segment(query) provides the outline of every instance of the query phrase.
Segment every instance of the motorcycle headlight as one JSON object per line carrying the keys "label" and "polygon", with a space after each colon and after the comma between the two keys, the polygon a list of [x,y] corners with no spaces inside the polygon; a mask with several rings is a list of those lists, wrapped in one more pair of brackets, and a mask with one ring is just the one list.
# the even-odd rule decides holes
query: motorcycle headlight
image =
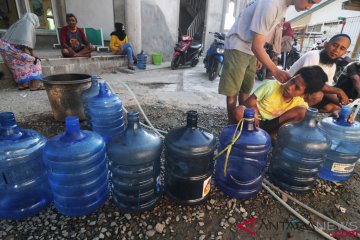
{"label": "motorcycle headlight", "polygon": [[222,48],[217,48],[216,51],[218,54],[223,54],[224,53],[224,49]]}

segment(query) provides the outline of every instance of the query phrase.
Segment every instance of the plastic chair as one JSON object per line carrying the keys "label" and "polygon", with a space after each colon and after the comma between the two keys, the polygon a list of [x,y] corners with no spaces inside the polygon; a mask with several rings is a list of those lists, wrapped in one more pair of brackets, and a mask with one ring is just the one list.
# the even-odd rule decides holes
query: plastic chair
{"label": "plastic chair", "polygon": [[56,30],[57,39],[57,43],[53,44],[53,48],[56,49],[61,47],[60,40],[60,34],[62,27],[57,27]]}
{"label": "plastic chair", "polygon": [[96,46],[98,52],[99,51],[102,49],[106,49],[108,52],[110,47],[104,46],[104,42],[102,28],[92,28],[86,27],[85,30],[85,34],[88,40],[92,45]]}

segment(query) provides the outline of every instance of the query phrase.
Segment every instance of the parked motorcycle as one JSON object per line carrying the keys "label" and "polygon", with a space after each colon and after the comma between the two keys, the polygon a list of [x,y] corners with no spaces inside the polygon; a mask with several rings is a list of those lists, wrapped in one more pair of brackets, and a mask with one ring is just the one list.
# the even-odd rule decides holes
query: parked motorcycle
{"label": "parked motorcycle", "polygon": [[324,48],[324,44],[326,40],[326,38],[322,38],[321,40],[317,40],[312,46],[311,50],[322,50]]}
{"label": "parked motorcycle", "polygon": [[171,68],[172,70],[176,69],[181,65],[186,65],[190,64],[191,67],[195,67],[198,63],[202,52],[202,44],[200,43],[193,42],[193,38],[187,35],[180,35],[179,33],[179,41],[176,45],[174,49],[174,52],[173,57],[171,63]]}
{"label": "parked motorcycle", "polygon": [[296,45],[293,44],[292,48],[288,54],[286,58],[285,67],[286,70],[290,69],[290,68],[300,57],[300,52]]}
{"label": "parked motorcycle", "polygon": [[224,33],[214,32],[208,32],[211,34],[215,37],[213,42],[207,51],[206,57],[204,59],[203,63],[210,80],[213,81],[220,73],[223,65],[224,57],[223,55],[224,51],[224,45],[225,35]]}

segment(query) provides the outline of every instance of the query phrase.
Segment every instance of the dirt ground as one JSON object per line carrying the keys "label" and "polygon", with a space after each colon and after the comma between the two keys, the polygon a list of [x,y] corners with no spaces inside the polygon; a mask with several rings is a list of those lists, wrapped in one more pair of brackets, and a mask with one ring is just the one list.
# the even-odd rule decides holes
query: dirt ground
{"label": "dirt ground", "polygon": [[[290,213],[263,188],[255,198],[243,200],[234,199],[221,193],[212,182],[212,190],[210,198],[203,204],[198,206],[183,206],[173,203],[164,196],[154,209],[138,215],[132,214],[125,215],[119,211],[110,198],[102,208],[88,216],[76,218],[71,218],[63,216],[51,205],[39,215],[23,221],[0,221],[0,239],[182,239],[315,239],[324,239]],[[316,187],[312,192],[305,194],[289,194],[329,217],[349,227],[359,230],[360,224],[360,169],[357,165],[354,177],[340,186],[330,182],[319,180]],[[186,111],[160,105],[143,106],[148,117],[156,128],[167,131],[171,129],[185,124]],[[53,120],[51,111],[40,114],[32,115],[19,119],[19,125],[23,128],[30,128],[38,131],[49,138],[65,130],[64,124]],[[199,111],[199,126],[203,127],[218,137],[221,131],[226,124],[226,116],[224,109],[210,108],[204,108]],[[287,203],[317,226],[321,227],[329,234],[334,232],[337,228],[332,224],[318,218],[301,207],[288,200]],[[236,226],[255,217],[254,223],[244,226],[256,234],[254,236]],[[348,235],[337,239],[350,239],[354,237]],[[81,128],[85,128],[84,122]]]}

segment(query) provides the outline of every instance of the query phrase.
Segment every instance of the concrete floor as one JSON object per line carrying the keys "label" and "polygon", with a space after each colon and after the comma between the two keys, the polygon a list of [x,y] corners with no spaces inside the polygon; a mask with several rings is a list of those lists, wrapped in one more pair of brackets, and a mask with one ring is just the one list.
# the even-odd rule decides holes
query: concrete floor
{"label": "concrete floor", "polygon": [[[124,85],[125,82],[133,92],[141,105],[156,104],[164,105],[181,109],[220,108],[226,108],[225,101],[225,97],[217,93],[218,89],[219,77],[213,81],[209,81],[202,63],[193,68],[185,67],[174,70],[170,70],[170,62],[165,62],[160,66],[149,64],[146,70],[137,70],[131,73],[126,69],[118,69],[112,73],[100,74],[111,86],[123,102],[124,106],[128,106],[135,105],[135,100],[128,90]],[[39,91],[31,92],[27,90],[19,91],[15,88],[0,89],[0,111],[10,111],[14,112],[16,116],[26,116],[51,110],[46,91]],[[256,81],[256,87],[262,82]]]}

